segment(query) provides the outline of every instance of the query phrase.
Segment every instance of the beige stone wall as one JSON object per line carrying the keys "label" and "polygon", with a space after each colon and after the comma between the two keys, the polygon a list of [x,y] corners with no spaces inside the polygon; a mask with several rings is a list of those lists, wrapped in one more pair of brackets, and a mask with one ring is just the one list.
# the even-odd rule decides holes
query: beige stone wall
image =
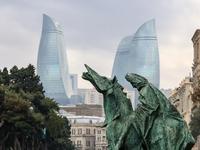
{"label": "beige stone wall", "polygon": [[95,148],[94,142],[95,140],[95,124],[89,123],[88,124],[82,123],[71,123],[71,139],[72,143],[79,149],[82,150],[91,149],[89,150],[94,150]]}
{"label": "beige stone wall", "polygon": [[60,107],[60,109],[65,110],[67,112],[75,114],[77,116],[95,116],[102,117],[102,105],[96,105],[98,104],[91,105],[83,104],[79,104],[81,105],[77,105],[74,107]]}
{"label": "beige stone wall", "polygon": [[91,123],[93,122],[87,123],[76,123],[71,122],[71,139],[72,143],[76,146],[76,149],[81,150],[106,150],[108,149],[108,145],[106,137],[105,128],[102,128],[100,127],[102,123]]}
{"label": "beige stone wall", "polygon": [[198,81],[200,78],[200,30],[198,29],[197,29],[192,38],[194,52],[194,56],[192,69],[193,73],[193,87],[197,87],[198,85]]}
{"label": "beige stone wall", "polygon": [[108,148],[108,142],[106,136],[106,129],[104,128],[99,127],[101,126],[96,126],[96,145],[95,150],[107,150]]}
{"label": "beige stone wall", "polygon": [[177,109],[189,126],[190,118],[190,116],[192,112],[193,104],[191,100],[191,96],[190,93],[192,89],[191,86],[192,88],[192,83],[189,77],[185,77],[185,79],[181,82],[179,87],[174,89],[170,94],[169,100]]}

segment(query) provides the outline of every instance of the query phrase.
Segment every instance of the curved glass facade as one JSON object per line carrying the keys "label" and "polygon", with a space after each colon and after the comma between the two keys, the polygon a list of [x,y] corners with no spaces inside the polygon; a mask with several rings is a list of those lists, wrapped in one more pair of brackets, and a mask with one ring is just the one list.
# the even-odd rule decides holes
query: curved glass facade
{"label": "curved glass facade", "polygon": [[67,60],[67,56],[64,39],[63,32],[59,24],[54,20],[48,16],[44,14],[43,15],[43,22],[42,33],[39,48],[37,64],[37,73],[40,77],[40,79],[44,87],[45,92],[45,96],[52,98],[60,105],[65,105],[69,104],[69,99],[73,93],[71,84],[70,80],[68,64]]}
{"label": "curved glass facade", "polygon": [[[135,73],[141,75],[145,77],[149,80],[149,82],[159,89],[160,78],[159,57],[158,45],[157,40],[155,26],[155,20],[150,20],[142,25],[133,36],[128,36],[124,38],[123,38],[118,47],[113,67],[112,74],[112,78],[115,74],[117,76],[119,83],[129,90],[133,90],[133,88],[130,83],[126,81],[124,77],[126,73]],[[139,103],[136,99],[137,99],[138,95],[136,91],[136,93],[135,106]]]}
{"label": "curved glass facade", "polygon": [[[128,89],[128,87],[130,87],[129,83],[126,81],[125,76],[127,72],[127,65],[129,56],[131,49],[131,43],[134,35],[130,35],[125,37],[120,41],[120,42],[118,46],[117,51],[115,57],[115,59],[112,72],[112,77],[113,79],[114,75],[116,75],[119,83],[123,86],[123,87]],[[133,90],[133,88],[129,88],[129,90]]]}

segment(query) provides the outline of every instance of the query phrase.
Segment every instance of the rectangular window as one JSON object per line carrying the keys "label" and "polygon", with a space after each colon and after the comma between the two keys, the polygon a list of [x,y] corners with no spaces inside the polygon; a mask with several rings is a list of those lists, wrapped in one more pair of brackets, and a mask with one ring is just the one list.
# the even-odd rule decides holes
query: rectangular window
{"label": "rectangular window", "polygon": [[100,134],[101,134],[101,130],[98,130],[97,133]]}
{"label": "rectangular window", "polygon": [[98,137],[97,140],[98,141],[100,142],[101,141],[101,137]]}
{"label": "rectangular window", "polygon": [[82,134],[82,128],[79,128],[78,130],[78,134]]}
{"label": "rectangular window", "polygon": [[90,129],[86,129],[86,134],[90,134]]}
{"label": "rectangular window", "polygon": [[76,129],[71,128],[73,129],[72,130],[71,134],[76,134]]}
{"label": "rectangular window", "polygon": [[90,146],[90,141],[86,141],[86,146]]}
{"label": "rectangular window", "polygon": [[77,140],[77,146],[81,145],[81,140]]}

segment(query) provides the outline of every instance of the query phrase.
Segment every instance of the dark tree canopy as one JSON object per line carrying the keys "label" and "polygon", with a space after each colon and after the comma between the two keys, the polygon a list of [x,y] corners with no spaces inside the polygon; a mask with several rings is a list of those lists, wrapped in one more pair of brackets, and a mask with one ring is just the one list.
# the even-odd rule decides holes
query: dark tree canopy
{"label": "dark tree canopy", "polygon": [[[191,116],[191,120],[189,124],[191,132],[195,139],[195,141],[200,134],[200,108],[199,106]],[[191,93],[191,98],[194,104],[198,105],[200,102],[200,79],[198,82],[198,87],[195,87],[192,94]]]}
{"label": "dark tree canopy", "polygon": [[13,86],[13,90],[17,91],[18,93],[21,88],[24,92],[36,93],[37,92],[42,92],[40,93],[44,94],[43,87],[41,83],[40,84],[40,79],[38,75],[35,75],[35,67],[33,65],[29,64],[27,68],[23,68],[19,69],[17,68],[19,67],[15,66],[11,69],[10,70],[10,82]]}
{"label": "dark tree canopy", "polygon": [[195,141],[200,134],[200,107],[198,107],[196,111],[195,111],[193,115],[191,115],[191,120],[189,124],[191,132],[195,139]]}
{"label": "dark tree canopy", "polygon": [[3,72],[0,72],[0,74],[4,80],[4,85],[9,85],[10,80],[10,76],[9,76],[7,68],[5,67],[3,70]]}
{"label": "dark tree canopy", "polygon": [[[45,149],[56,150],[54,149],[66,150],[70,150],[74,149],[73,145],[69,139],[70,137],[70,127],[67,118],[64,118],[58,115],[59,108],[56,102],[52,99],[45,97],[43,88],[42,84],[38,75],[35,74],[35,67],[31,64],[24,68],[19,68],[15,66],[8,72],[7,68],[4,68],[2,72],[0,69],[0,120],[3,120],[3,125],[0,126],[0,150],[4,150],[11,147],[15,150],[19,150],[30,149],[34,150]],[[46,131],[46,138],[42,140],[44,128]]]}

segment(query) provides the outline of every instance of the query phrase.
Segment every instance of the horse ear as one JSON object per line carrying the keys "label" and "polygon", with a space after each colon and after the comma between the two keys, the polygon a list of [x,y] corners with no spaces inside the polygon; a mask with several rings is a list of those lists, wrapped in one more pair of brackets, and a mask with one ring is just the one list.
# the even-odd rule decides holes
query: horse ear
{"label": "horse ear", "polygon": [[116,83],[117,81],[117,77],[115,75],[113,79],[112,78],[112,83]]}

